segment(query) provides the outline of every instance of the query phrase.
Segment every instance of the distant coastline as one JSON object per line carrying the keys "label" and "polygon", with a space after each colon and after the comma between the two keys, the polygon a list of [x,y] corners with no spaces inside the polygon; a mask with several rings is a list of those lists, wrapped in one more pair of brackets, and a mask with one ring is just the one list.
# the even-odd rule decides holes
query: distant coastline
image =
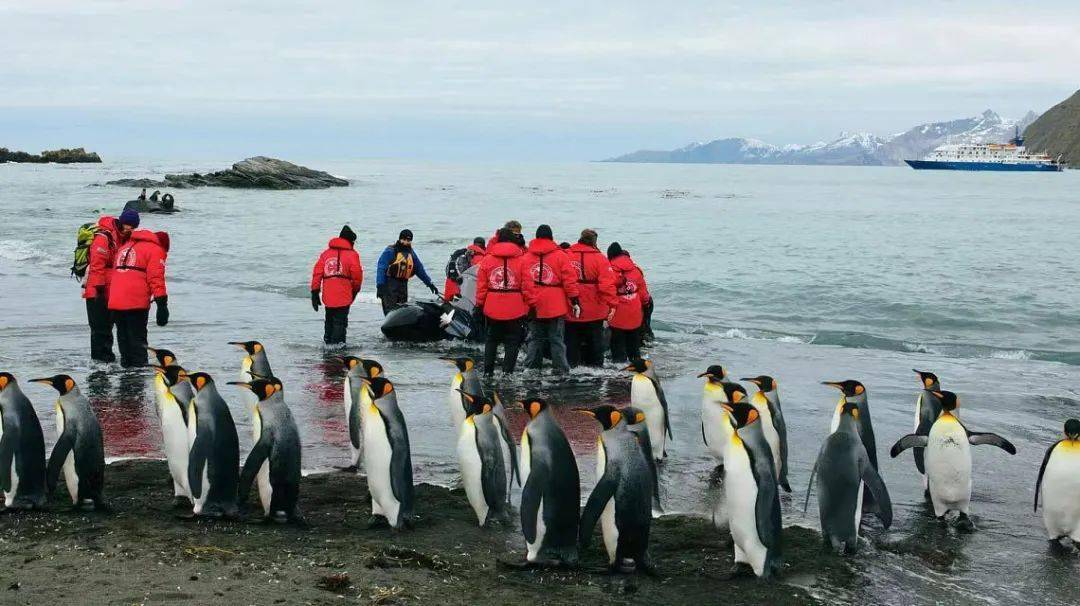
{"label": "distant coastline", "polygon": [[60,164],[79,163],[102,163],[101,157],[95,152],[88,152],[82,147],[69,149],[47,150],[43,151],[39,154],[32,154],[20,151],[12,151],[6,148],[0,147],[0,163],[56,163]]}

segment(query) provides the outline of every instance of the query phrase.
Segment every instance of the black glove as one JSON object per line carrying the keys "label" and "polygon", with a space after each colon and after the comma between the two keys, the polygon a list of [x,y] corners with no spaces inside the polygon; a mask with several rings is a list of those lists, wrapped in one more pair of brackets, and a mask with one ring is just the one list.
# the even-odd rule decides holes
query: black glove
{"label": "black glove", "polygon": [[103,286],[96,286],[95,289],[95,300],[104,305],[107,301],[106,292],[106,288]]}
{"label": "black glove", "polygon": [[318,312],[320,308],[320,290],[311,290],[311,304],[314,311]]}
{"label": "black glove", "polygon": [[571,313],[574,318],[579,318],[581,314],[581,309],[580,302],[578,297],[570,297],[571,309]]}
{"label": "black glove", "polygon": [[537,311],[535,307],[530,307],[530,308],[527,315],[527,319],[531,321],[537,319]]}
{"label": "black glove", "polygon": [[472,321],[474,327],[481,325],[484,319],[483,309],[479,306],[475,306],[472,311]]}
{"label": "black glove", "polygon": [[381,284],[383,285],[377,285],[377,298],[380,299],[384,298],[386,295],[386,288],[385,284]]}
{"label": "black glove", "polygon": [[169,318],[169,311],[167,305],[168,296],[163,296],[155,299],[156,306],[156,322],[158,326],[166,326]]}
{"label": "black glove", "polygon": [[438,295],[439,295],[439,292],[437,288],[434,284],[427,284],[428,287],[433,294]]}

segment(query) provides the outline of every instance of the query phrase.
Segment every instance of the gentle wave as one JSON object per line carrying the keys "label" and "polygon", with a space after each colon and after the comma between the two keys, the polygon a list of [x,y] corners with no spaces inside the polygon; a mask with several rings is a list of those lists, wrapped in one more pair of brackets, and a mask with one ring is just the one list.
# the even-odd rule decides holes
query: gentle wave
{"label": "gentle wave", "polygon": [[35,261],[33,262],[44,261],[50,257],[49,253],[30,242],[22,240],[4,240],[0,242],[0,259],[19,262]]}

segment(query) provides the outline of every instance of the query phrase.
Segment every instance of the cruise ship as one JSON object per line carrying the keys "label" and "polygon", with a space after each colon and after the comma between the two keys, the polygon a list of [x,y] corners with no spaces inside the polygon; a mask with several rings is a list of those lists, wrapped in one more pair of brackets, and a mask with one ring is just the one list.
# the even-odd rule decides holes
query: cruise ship
{"label": "cruise ship", "polygon": [[1056,172],[1064,170],[1060,161],[1045,154],[1031,153],[1027,152],[1024,146],[1024,141],[1017,128],[1016,136],[1008,144],[950,144],[939,147],[924,159],[918,160],[904,160],[908,165],[917,170],[1011,171],[1029,171]]}

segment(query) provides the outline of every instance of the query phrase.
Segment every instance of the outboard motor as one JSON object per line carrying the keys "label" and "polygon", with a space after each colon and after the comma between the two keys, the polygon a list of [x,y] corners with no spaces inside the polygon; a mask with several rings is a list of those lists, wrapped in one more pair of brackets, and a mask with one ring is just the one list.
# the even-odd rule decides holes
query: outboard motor
{"label": "outboard motor", "polygon": [[470,340],[479,343],[483,338],[483,330],[473,326],[472,312],[475,300],[477,267],[471,267],[462,274],[461,297],[452,302],[414,302],[394,310],[387,315],[381,328],[384,335],[392,341],[419,342],[429,342],[453,338]]}

